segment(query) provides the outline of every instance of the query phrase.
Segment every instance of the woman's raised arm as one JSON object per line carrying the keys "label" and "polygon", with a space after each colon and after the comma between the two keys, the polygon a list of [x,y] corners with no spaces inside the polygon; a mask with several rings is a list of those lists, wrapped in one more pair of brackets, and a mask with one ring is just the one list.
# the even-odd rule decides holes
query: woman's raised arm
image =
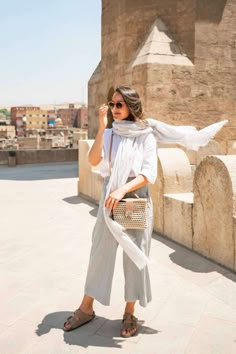
{"label": "woman's raised arm", "polygon": [[102,160],[103,140],[104,131],[107,125],[107,116],[108,106],[104,104],[99,108],[99,126],[97,134],[93,145],[89,152],[88,158],[89,162],[92,166],[97,166],[100,162]]}

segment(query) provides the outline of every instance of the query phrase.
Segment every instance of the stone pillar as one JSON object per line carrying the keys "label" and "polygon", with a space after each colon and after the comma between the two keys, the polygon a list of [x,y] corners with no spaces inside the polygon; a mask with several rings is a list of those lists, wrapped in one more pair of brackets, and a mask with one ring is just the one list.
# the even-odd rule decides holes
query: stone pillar
{"label": "stone pillar", "polygon": [[194,232],[193,239],[193,249],[207,257],[219,263],[232,269],[236,269],[235,266],[236,262],[235,257],[236,250],[235,245],[234,223],[233,218],[236,214],[236,155],[229,156],[209,156],[202,160],[195,173],[193,187],[194,198],[193,215],[193,228]]}
{"label": "stone pillar", "polygon": [[167,148],[163,149],[158,149],[158,177],[156,183],[153,185],[151,185],[151,192],[154,208],[154,230],[158,232],[164,232],[164,194],[171,193],[184,193],[191,192],[192,188],[192,184],[191,169],[188,158],[185,153],[181,149],[175,148]]}

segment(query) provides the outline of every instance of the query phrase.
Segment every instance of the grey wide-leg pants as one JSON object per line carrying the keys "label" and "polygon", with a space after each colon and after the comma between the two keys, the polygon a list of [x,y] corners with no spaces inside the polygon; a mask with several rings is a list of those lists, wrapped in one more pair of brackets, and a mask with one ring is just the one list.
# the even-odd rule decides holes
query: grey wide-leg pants
{"label": "grey wide-leg pants", "polygon": [[[93,230],[92,239],[92,245],[85,287],[85,294],[92,297],[104,305],[110,305],[110,300],[111,290],[115,264],[116,255],[118,243],[106,225],[103,214],[103,207],[109,178],[105,178],[96,223]],[[140,271],[130,258],[123,251],[123,264],[125,280],[125,301],[130,302],[138,300],[140,305],[144,307],[151,301],[151,290],[148,266]],[[139,248],[148,256],[150,251],[151,238],[153,227],[153,211],[151,199],[150,198],[149,217],[149,225],[147,229],[143,230],[127,230],[127,232]],[[141,188],[135,191],[140,197],[149,197],[148,185]],[[133,197],[133,195],[129,193],[126,197]]]}

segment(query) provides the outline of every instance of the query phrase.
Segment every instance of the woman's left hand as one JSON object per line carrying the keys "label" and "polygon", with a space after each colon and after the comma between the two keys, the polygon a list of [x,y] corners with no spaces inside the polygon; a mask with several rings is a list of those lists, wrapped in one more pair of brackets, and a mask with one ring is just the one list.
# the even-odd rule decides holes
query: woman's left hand
{"label": "woman's left hand", "polygon": [[118,190],[113,191],[108,197],[105,202],[105,207],[110,210],[111,210],[116,207],[119,201],[123,198],[126,193],[122,190],[120,189],[116,189]]}

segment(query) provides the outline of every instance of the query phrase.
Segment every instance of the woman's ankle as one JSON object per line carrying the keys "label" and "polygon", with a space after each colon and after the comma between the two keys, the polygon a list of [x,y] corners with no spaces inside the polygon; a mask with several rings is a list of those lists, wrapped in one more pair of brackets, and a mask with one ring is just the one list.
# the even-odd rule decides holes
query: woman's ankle
{"label": "woman's ankle", "polygon": [[79,308],[81,311],[87,314],[93,314],[94,310],[93,312],[93,306],[87,307],[81,305]]}
{"label": "woman's ankle", "polygon": [[86,313],[91,314],[93,313],[93,304],[94,300],[93,298],[88,296],[89,295],[84,295],[84,297],[81,304],[79,308],[80,308],[80,310]]}
{"label": "woman's ankle", "polygon": [[134,314],[135,306],[135,302],[129,302],[127,303],[126,304],[125,311],[124,311],[125,313],[133,315]]}

